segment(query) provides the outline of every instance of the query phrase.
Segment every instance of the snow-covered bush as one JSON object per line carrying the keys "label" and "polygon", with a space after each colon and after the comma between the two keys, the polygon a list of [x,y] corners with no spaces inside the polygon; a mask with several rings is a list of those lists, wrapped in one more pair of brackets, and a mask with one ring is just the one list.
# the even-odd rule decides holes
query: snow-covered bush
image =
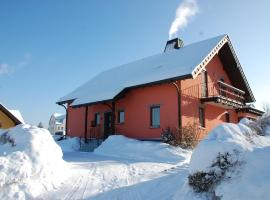
{"label": "snow-covered bush", "polygon": [[19,125],[4,132],[0,132],[1,138],[5,138],[5,142],[0,145],[0,199],[32,199],[41,193],[51,189],[62,182],[65,176],[64,175],[67,169],[65,163],[62,159],[62,152],[59,146],[54,141],[50,133],[46,129],[42,129],[34,126],[26,125]]}
{"label": "snow-covered bush", "polygon": [[[252,122],[244,118],[239,124],[224,123],[218,126],[209,133],[205,139],[201,141],[193,151],[189,168],[190,179],[188,180],[191,182],[181,189],[185,193],[182,193],[184,199],[195,192],[194,200],[196,195],[203,197],[207,196],[208,199],[215,199],[220,197],[224,200],[239,199],[237,200],[256,199],[270,199],[270,192],[268,188],[270,183],[270,159],[269,155],[270,151],[270,137],[266,134],[266,130],[269,130],[268,120],[264,119],[264,128],[260,123],[262,122]],[[258,135],[254,128],[251,127],[250,123],[258,123],[254,125],[262,128],[262,134]],[[192,187],[188,187],[191,183]],[[244,193],[240,191],[245,191]]]}
{"label": "snow-covered bush", "polygon": [[[233,156],[233,155],[227,152],[223,153],[225,154],[218,153],[218,155],[215,160],[210,167],[208,171],[198,171],[188,176],[188,184],[192,187],[195,192],[208,192],[212,193],[217,185],[219,183],[225,179],[230,179],[230,177],[229,173],[236,171],[236,169],[240,167],[241,163],[242,162],[235,158],[237,158],[237,156]],[[236,151],[235,154],[239,154]]]}
{"label": "snow-covered bush", "polygon": [[8,143],[12,145],[10,146],[15,146],[15,142],[13,138],[11,138],[8,134],[8,132],[5,132],[1,134],[0,137],[0,144],[4,144]]}

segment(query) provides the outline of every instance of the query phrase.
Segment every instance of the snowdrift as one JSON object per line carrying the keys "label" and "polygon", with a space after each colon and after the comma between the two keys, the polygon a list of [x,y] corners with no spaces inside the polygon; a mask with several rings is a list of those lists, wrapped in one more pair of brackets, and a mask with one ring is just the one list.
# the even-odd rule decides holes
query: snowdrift
{"label": "snowdrift", "polygon": [[78,151],[80,147],[79,140],[81,140],[77,137],[72,137],[74,138],[68,138],[58,141],[55,142],[61,147],[63,153],[70,152]]}
{"label": "snowdrift", "polygon": [[121,135],[114,135],[106,139],[93,153],[100,155],[117,157],[123,159],[129,159],[142,161],[149,162],[154,162],[175,164],[180,162],[187,159],[186,158],[190,155],[190,151],[184,150],[180,148],[173,147],[167,144],[158,142],[140,141],[133,139],[131,139]]}
{"label": "snowdrift", "polygon": [[0,148],[0,199],[32,199],[41,193],[52,189],[63,181],[64,175],[63,173],[66,172],[67,166],[62,159],[62,152],[59,146],[54,141],[50,133],[45,129],[41,129],[34,126],[26,125],[19,125],[6,131],[0,130],[0,138],[1,136]]}
{"label": "snowdrift", "polygon": [[[221,197],[222,200],[227,200],[236,199],[240,200],[263,199],[270,199],[270,192],[269,188],[270,182],[270,137],[267,135],[270,127],[270,123],[267,123],[262,126],[261,122],[252,122],[246,119],[237,124],[223,124],[217,127],[201,142],[198,145],[193,152],[190,163],[190,175],[200,171],[207,172],[218,169],[213,168],[213,164],[219,154],[223,155],[227,153],[231,154],[230,161],[238,164],[233,166],[225,178],[214,187],[215,195]],[[183,199],[210,199],[204,194],[195,194],[187,183],[177,195]],[[264,135],[257,135],[258,129]]]}

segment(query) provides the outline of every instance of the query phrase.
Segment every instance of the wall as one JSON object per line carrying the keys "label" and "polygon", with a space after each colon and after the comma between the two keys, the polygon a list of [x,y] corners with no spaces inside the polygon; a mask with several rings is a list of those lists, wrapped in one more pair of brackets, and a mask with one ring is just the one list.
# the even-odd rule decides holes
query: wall
{"label": "wall", "polygon": [[[119,100],[116,104],[117,109],[125,109],[125,123],[121,125],[116,126],[118,132],[133,138],[147,139],[154,138],[160,138],[162,128],[166,128],[167,126],[176,127],[178,123],[177,118],[178,115],[177,110],[178,103],[177,102],[177,94],[176,90],[172,84],[163,84],[159,85],[144,87],[132,90],[126,94],[125,98]],[[160,128],[150,128],[150,107],[154,105],[160,105]]]}
{"label": "wall", "polygon": [[67,135],[69,136],[76,137],[84,137],[84,130],[85,112],[85,107],[75,108],[71,108],[73,107],[68,106],[68,131]]}
{"label": "wall", "polygon": [[[210,105],[206,104],[202,105],[200,102],[201,95],[201,91],[202,75],[200,74],[194,79],[189,79],[181,81],[182,95],[182,122],[183,126],[190,124],[194,124],[199,125],[199,107],[204,107],[205,111],[205,127],[198,127],[201,133],[200,138],[202,138],[217,125],[225,121],[225,113],[229,111],[231,122],[237,122],[238,117],[236,111],[232,109],[227,109],[223,107],[219,107],[215,105]],[[231,85],[231,81],[225,71],[223,65],[217,55],[207,64],[206,68],[208,81],[208,90],[215,91],[217,86],[213,84],[223,78],[226,83]]]}
{"label": "wall", "polygon": [[4,113],[0,110],[0,122],[2,126],[3,127],[0,127],[1,128],[5,129],[10,128],[15,126],[15,123]]}

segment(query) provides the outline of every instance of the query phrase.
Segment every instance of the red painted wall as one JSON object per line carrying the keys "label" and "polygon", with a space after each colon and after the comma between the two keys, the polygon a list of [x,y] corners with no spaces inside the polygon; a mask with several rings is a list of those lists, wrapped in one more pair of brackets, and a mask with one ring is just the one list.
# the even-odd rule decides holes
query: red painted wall
{"label": "red painted wall", "polygon": [[85,108],[81,107],[82,108],[73,108],[69,106],[68,107],[68,133],[67,135],[75,137],[83,137],[84,129],[84,125],[85,117],[84,119],[85,113]]}
{"label": "red painted wall", "polygon": [[[116,132],[132,138],[147,139],[159,138],[163,128],[168,126],[177,128],[178,124],[178,115],[177,111],[178,107],[176,90],[172,84],[167,83],[163,84],[143,87],[131,90],[125,94],[124,98],[121,99],[116,102],[116,111],[121,110],[125,110],[125,124],[116,124]],[[205,108],[206,128],[201,128],[203,133],[208,132],[217,125],[225,121],[225,113],[229,111],[231,118],[231,122],[237,122],[238,118],[237,113],[233,110],[227,110],[224,108],[211,105],[200,105],[201,89],[201,75],[199,75],[194,79],[181,80],[181,89],[182,93],[181,97],[182,121],[183,126],[194,123],[198,124],[199,114],[199,106],[203,106]],[[69,120],[68,118],[69,135],[74,136],[79,136],[84,137],[84,131],[85,107],[74,109],[69,107]],[[229,77],[228,77],[218,56],[215,56],[206,67],[208,74],[208,79],[209,87],[211,87],[213,82],[216,82],[222,78],[224,79],[227,84],[231,84]],[[103,104],[88,106],[88,123],[87,128],[89,133],[91,122],[94,118],[94,113],[99,112],[101,117],[101,133],[103,130],[104,116],[104,112],[110,111],[109,107]],[[161,128],[150,128],[150,107],[153,105],[160,105],[160,118]],[[116,123],[117,121],[117,113],[116,115]],[[201,135],[203,138],[204,134]]]}
{"label": "red painted wall", "polygon": [[[143,139],[155,138],[159,138],[163,127],[171,126],[172,127],[177,127],[177,95],[176,90],[173,85],[169,84],[163,84],[159,85],[146,87],[135,89],[127,93],[124,99],[119,100],[116,104],[116,109],[125,109],[125,123],[121,125],[116,126],[118,132],[129,137]],[[154,105],[160,105],[160,116],[161,128],[150,128],[150,107]]]}

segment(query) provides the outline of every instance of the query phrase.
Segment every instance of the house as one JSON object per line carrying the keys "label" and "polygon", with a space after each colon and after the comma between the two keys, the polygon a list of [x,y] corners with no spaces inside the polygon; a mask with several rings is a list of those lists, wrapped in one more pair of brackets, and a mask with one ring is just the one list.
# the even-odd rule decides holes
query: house
{"label": "house", "polygon": [[222,122],[230,122],[235,123],[245,116],[254,119],[264,113],[248,105],[256,100],[255,99],[243,70],[239,62],[228,35],[222,35],[185,46],[183,41],[177,38],[167,42],[163,53],[141,59],[134,62],[110,69],[99,74],[80,87],[60,99],[57,104],[66,106],[67,112],[67,135],[81,137],[87,139],[97,138],[104,139],[112,134],[121,134],[131,138],[144,139],[160,139],[162,128],[169,127],[180,129],[191,124],[197,126],[201,133],[200,137]]}
{"label": "house", "polygon": [[61,135],[65,135],[66,118],[66,115],[64,114],[55,113],[50,117],[48,130],[52,133],[50,134]]}
{"label": "house", "polygon": [[10,110],[4,106],[4,105],[0,103],[0,129],[7,129],[15,126],[19,124],[23,124],[25,123],[23,118],[19,110]]}

